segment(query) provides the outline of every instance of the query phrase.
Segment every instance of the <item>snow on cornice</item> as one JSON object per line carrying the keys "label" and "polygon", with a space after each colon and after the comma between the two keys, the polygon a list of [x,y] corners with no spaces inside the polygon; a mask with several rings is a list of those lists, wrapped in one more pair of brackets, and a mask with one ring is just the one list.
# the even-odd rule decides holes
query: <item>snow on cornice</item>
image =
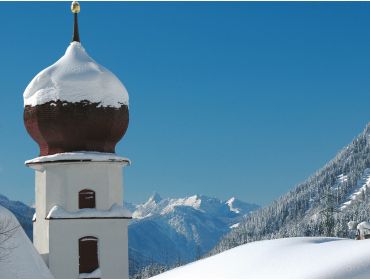
{"label": "snow on cornice", "polygon": [[67,49],[65,54],[55,63],[37,74],[26,88],[24,94],[24,106],[34,106],[43,104],[52,101],[62,101],[75,103],[76,102],[86,101],[97,104],[98,107],[113,107],[118,108],[129,103],[129,99],[127,91],[125,87],[115,75],[107,69],[95,62],[87,53],[79,42],[72,42]]}
{"label": "snow on cornice", "polygon": [[75,212],[71,212],[67,211],[62,207],[58,205],[53,206],[47,215],[46,219],[72,219],[95,218],[131,218],[132,216],[131,212],[127,209],[117,204],[113,204],[109,210],[100,210],[93,208],[88,208],[80,209]]}
{"label": "snow on cornice", "polygon": [[80,152],[73,152],[61,153],[45,156],[38,157],[25,162],[26,165],[29,165],[41,163],[54,162],[77,161],[82,161],[103,162],[120,162],[125,163],[129,165],[131,164],[130,160],[126,158],[118,156],[112,153],[90,152],[86,152],[82,151]]}

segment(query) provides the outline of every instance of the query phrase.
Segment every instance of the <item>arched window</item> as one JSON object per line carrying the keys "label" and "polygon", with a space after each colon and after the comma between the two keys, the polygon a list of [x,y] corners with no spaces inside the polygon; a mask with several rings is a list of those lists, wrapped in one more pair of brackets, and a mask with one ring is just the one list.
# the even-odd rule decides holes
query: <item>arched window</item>
{"label": "arched window", "polygon": [[96,207],[95,198],[95,192],[92,190],[86,189],[79,191],[79,209],[86,208],[94,208]]}
{"label": "arched window", "polygon": [[99,268],[98,253],[98,240],[96,237],[90,236],[86,236],[79,239],[79,273],[91,273],[95,271],[95,270]]}

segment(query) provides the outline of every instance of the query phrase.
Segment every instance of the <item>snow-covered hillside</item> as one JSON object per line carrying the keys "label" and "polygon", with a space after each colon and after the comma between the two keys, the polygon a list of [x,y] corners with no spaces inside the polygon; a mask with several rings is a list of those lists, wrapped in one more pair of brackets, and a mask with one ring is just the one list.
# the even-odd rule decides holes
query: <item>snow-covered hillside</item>
{"label": "snow-covered hillside", "polygon": [[370,122],[364,130],[349,145],[345,147],[330,161],[306,180],[296,186],[290,191],[274,201],[269,205],[255,211],[246,217],[242,222],[223,238],[221,242],[212,250],[211,254],[215,254],[239,245],[260,240],[288,237],[311,236],[331,236],[349,238],[353,237],[354,232],[349,230],[347,226],[348,222],[352,221],[356,224],[361,222],[370,220],[370,197],[368,191],[370,184]]}
{"label": "snow-covered hillside", "polygon": [[0,279],[9,278],[13,279],[16,278],[53,278],[41,257],[38,253],[12,213],[0,205]]}
{"label": "snow-covered hillside", "polygon": [[[348,200],[343,203],[340,208],[341,210],[345,210],[345,209],[353,204],[358,202],[364,199],[367,193],[370,186],[370,168],[366,168],[364,172],[362,177],[358,180],[357,184],[354,186],[353,190],[348,197]],[[343,178],[345,178],[348,176],[343,176],[343,174],[340,175],[338,179],[343,182]]]}
{"label": "snow-covered hillside", "polygon": [[363,240],[359,241],[347,239],[319,237],[303,237],[299,238],[290,238],[271,240],[252,242],[226,251],[217,255],[177,268],[154,277],[160,279],[174,279],[178,278],[187,279],[222,278],[307,278],[370,278],[370,240]]}
{"label": "snow-covered hillside", "polygon": [[[129,242],[130,252],[133,260],[146,258],[158,263],[170,265],[192,261],[198,258],[213,248],[224,234],[228,232],[240,222],[246,214],[258,208],[257,205],[243,202],[234,198],[225,201],[201,195],[196,195],[188,197],[175,199],[171,198],[162,199],[159,194],[155,193],[145,203],[137,205],[132,205],[126,204],[126,207],[132,211],[134,219],[129,226]],[[139,253],[139,256],[135,257],[135,253]]]}
{"label": "snow-covered hillside", "polygon": [[34,213],[34,209],[23,203],[19,201],[14,201],[10,200],[6,197],[0,194],[0,206],[2,206],[11,211],[16,217],[22,226],[28,236],[32,239],[32,217]]}

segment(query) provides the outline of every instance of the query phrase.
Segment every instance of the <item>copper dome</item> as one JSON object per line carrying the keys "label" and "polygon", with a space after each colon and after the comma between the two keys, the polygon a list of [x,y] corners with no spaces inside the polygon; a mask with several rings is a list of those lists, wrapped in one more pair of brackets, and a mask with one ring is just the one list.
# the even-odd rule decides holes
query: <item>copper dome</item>
{"label": "copper dome", "polygon": [[124,86],[114,74],[94,61],[86,52],[79,41],[77,26],[77,16],[75,12],[75,26],[74,39],[63,57],[59,59],[56,63],[40,72],[30,83],[24,93],[24,124],[29,134],[39,145],[41,156],[49,155],[66,152],[89,151],[114,153],[116,144],[124,135],[128,127],[129,120],[128,99],[128,94]]}

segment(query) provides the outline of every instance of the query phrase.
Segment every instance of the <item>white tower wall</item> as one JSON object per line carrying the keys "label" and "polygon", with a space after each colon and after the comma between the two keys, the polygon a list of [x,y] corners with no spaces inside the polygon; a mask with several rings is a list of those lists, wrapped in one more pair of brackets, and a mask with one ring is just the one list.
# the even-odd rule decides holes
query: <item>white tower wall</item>
{"label": "white tower wall", "polygon": [[[120,214],[111,213],[111,206],[123,208],[123,167],[128,164],[129,160],[100,160],[97,154],[88,161],[62,161],[34,160],[27,163],[31,168],[35,169],[36,197],[36,219],[34,223],[34,245],[43,257],[53,275],[57,278],[79,278],[79,238],[86,236],[92,236],[98,238],[98,252],[99,268],[102,278],[128,278],[128,240],[127,227],[130,214],[125,215]],[[88,209],[89,213],[86,217],[85,209],[79,210],[79,192],[84,189],[89,189],[95,192],[96,209]],[[49,214],[56,205],[64,211],[55,217]],[[69,213],[64,218],[63,213]]]}
{"label": "white tower wall", "polygon": [[94,220],[87,219],[83,220],[50,220],[50,243],[49,268],[55,278],[78,278],[79,273],[79,269],[78,265],[79,261],[78,242],[79,238],[92,235],[98,238],[99,267],[101,271],[102,278],[114,279],[115,278],[128,278],[128,239],[127,228],[128,220],[120,219],[108,219]]}

